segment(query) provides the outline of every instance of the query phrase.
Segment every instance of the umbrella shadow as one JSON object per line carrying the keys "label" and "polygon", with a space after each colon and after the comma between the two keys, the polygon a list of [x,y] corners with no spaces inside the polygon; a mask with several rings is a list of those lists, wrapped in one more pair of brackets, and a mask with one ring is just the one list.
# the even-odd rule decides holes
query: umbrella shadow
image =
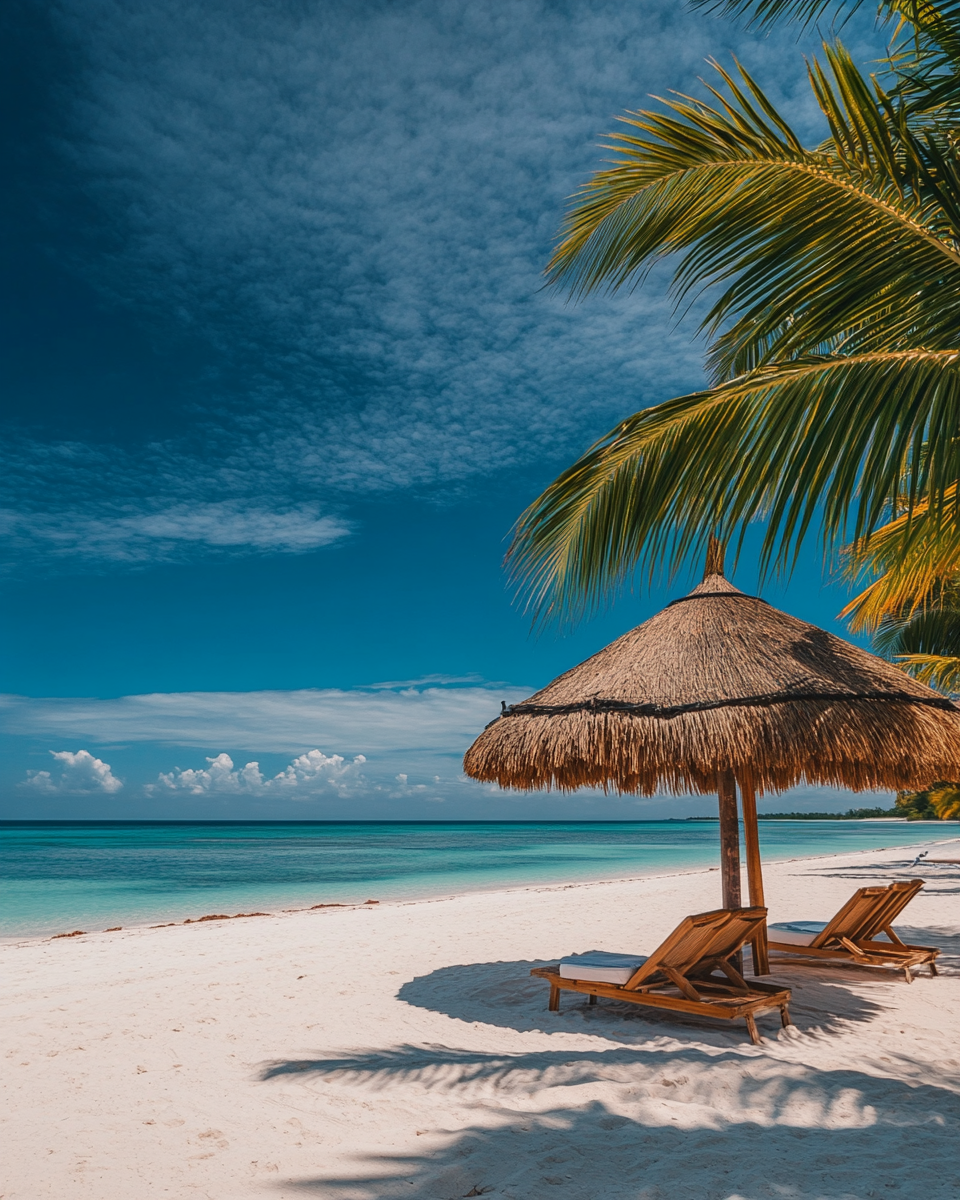
{"label": "umbrella shadow", "polygon": [[[744,1065],[744,1056],[687,1049],[681,1052],[621,1048],[605,1052],[548,1051],[499,1056],[444,1048],[407,1046],[386,1053],[308,1060],[310,1068],[329,1083],[348,1080],[377,1094],[395,1082],[456,1091],[459,1108],[472,1084],[484,1084],[483,1119],[452,1132],[443,1128],[419,1130],[428,1139],[419,1152],[357,1155],[352,1173],[277,1181],[276,1190],[346,1200],[388,1200],[400,1196],[442,1200],[491,1194],[534,1200],[556,1197],[558,1185],[582,1200],[728,1200],[768,1200],[770,1196],[847,1200],[897,1193],[947,1200],[960,1193],[960,1174],[953,1150],[960,1123],[960,1095],[946,1081],[914,1082],[853,1069],[789,1072],[762,1056],[772,1069],[753,1077],[729,1068]],[[538,1112],[518,1111],[515,1096],[602,1081],[616,1084],[620,1100],[582,1102],[571,1092],[571,1108],[555,1102],[556,1091]],[[266,1080],[305,1065],[279,1062],[262,1073]]]}
{"label": "umbrella shadow", "polygon": [[[548,988],[543,979],[529,976],[532,967],[548,965],[546,961],[525,961],[461,964],[443,967],[402,984],[397,997],[407,1004],[472,1024],[481,1023],[522,1032],[581,1032],[632,1043],[655,1037],[689,1037],[718,1048],[743,1044],[748,1037],[742,1023],[724,1022],[604,999],[591,1007],[584,995],[564,994],[559,1014],[547,1012]],[[836,972],[803,972],[801,979],[780,968],[767,980],[795,988],[790,1010],[794,1023],[804,1032],[840,1028],[849,1023],[869,1021],[883,1011],[882,999],[870,999],[848,988]],[[777,1011],[758,1016],[758,1025],[763,1036],[774,1037],[781,1027]],[[874,982],[871,973],[859,972]]]}

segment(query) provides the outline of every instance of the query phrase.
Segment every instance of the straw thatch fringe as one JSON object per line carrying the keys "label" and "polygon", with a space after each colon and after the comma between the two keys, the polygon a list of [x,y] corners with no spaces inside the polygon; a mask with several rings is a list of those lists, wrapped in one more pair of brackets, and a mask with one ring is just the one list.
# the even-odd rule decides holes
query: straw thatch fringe
{"label": "straw thatch fringe", "polygon": [[571,790],[588,785],[650,796],[659,791],[712,793],[720,772],[731,769],[740,784],[760,792],[779,791],[802,782],[846,787],[854,790],[918,788],[937,778],[960,778],[960,710],[886,661],[738,591],[718,574],[705,579],[684,604],[673,604],[490,724],[466,754],[463,767],[469,776],[513,788]]}
{"label": "straw thatch fringe", "polygon": [[463,763],[468,776],[513,788],[573,790],[583,786],[611,788],[619,792],[652,795],[659,791],[714,793],[719,771],[731,769],[740,785],[755,788],[758,793],[783,790],[802,782],[846,787],[856,791],[880,789],[903,790],[940,777],[958,778],[957,719],[937,710],[902,703],[800,701],[761,711],[728,707],[721,713],[689,713],[673,719],[639,718],[613,713],[521,717],[496,721],[471,747]]}

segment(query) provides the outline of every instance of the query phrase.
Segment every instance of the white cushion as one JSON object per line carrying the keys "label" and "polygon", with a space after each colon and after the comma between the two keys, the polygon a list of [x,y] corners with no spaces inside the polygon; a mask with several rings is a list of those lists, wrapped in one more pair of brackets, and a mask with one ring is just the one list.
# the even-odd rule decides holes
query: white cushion
{"label": "white cushion", "polygon": [[560,960],[559,975],[564,978],[583,981],[593,981],[621,985],[625,984],[640,966],[647,961],[647,956],[628,955],[595,950],[568,956]]}
{"label": "white cushion", "polygon": [[809,946],[826,926],[827,922],[805,921],[794,921],[768,925],[768,932],[769,939],[776,942],[800,946]]}

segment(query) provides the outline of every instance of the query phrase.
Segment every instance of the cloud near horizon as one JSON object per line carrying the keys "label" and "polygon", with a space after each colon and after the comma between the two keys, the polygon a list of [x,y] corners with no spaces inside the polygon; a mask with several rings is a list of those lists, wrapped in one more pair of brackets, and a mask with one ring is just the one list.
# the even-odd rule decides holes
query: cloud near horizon
{"label": "cloud near horizon", "polygon": [[365,755],[357,755],[350,763],[338,754],[327,756],[316,748],[298,757],[274,777],[268,779],[260,770],[258,761],[248,762],[243,768],[235,769],[232,760],[226,752],[207,758],[208,768],[199,770],[174,768],[172,772],[159,774],[158,783],[146,786],[146,792],[184,791],[194,795],[214,793],[262,795],[281,790],[289,795],[293,789],[311,794],[326,790],[332,791],[342,798],[351,792],[351,785],[362,786],[364,781],[360,769],[366,761]]}
{"label": "cloud near horizon", "polygon": [[49,751],[60,769],[56,775],[44,770],[30,771],[21,786],[48,795],[59,793],[85,795],[98,794],[111,795],[123,789],[123,782],[113,775],[110,765],[86,750],[73,751]]}
{"label": "cloud near horizon", "polygon": [[[467,779],[462,772],[461,756],[483,727],[498,714],[501,699],[515,703],[534,689],[435,678],[427,681],[402,682],[349,691],[336,689],[277,692],[156,694],[109,699],[0,697],[0,733],[22,747],[72,737],[131,756],[124,796],[137,793],[148,800],[231,797],[270,804],[255,811],[267,816],[285,802],[342,800],[352,807],[338,811],[341,817],[371,815],[400,819],[449,800],[449,818],[466,813],[472,820],[485,813],[530,818],[548,804],[554,815],[635,819],[641,816],[687,815],[711,810],[711,801],[700,797],[619,797],[586,788],[576,795],[507,792]],[[85,751],[52,751],[61,772],[32,771],[21,787],[43,795],[78,793],[109,796],[124,787],[107,763]],[[763,811],[812,807],[839,810],[871,801],[834,788],[800,786],[784,797],[763,797]],[[149,775],[138,763],[166,757],[165,746],[204,751],[206,767],[163,767]],[[237,753],[293,755],[280,769],[262,770],[260,759],[248,758],[242,767],[235,766]],[[339,753],[303,748],[319,743]]]}

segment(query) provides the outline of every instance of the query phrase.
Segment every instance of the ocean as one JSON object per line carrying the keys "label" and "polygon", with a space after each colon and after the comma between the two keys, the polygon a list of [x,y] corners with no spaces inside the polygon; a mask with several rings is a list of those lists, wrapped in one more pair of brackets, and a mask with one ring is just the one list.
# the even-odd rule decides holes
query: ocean
{"label": "ocean", "polygon": [[[718,865],[718,822],[706,821],[442,823],[388,822],[0,822],[0,935],[6,938],[181,920],[209,914],[285,909],[328,903],[420,898],[496,888],[656,874]],[[957,823],[908,823],[877,821],[768,821],[759,823],[765,861],[918,844],[960,835]]]}

